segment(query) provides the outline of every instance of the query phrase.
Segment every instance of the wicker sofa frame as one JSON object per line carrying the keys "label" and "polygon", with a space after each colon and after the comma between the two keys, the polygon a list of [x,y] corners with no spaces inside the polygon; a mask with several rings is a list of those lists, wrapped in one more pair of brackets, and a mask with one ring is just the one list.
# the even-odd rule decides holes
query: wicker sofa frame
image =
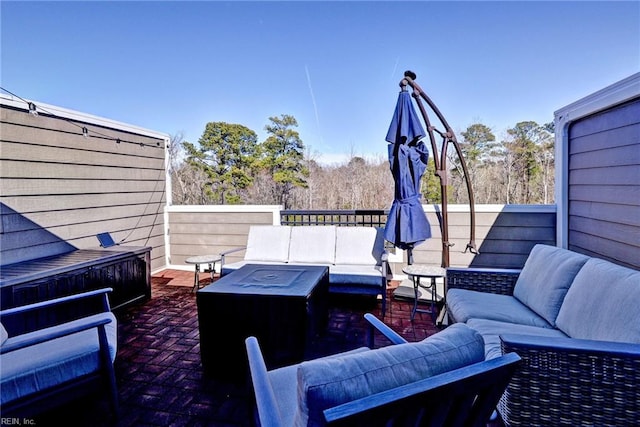
{"label": "wicker sofa frame", "polygon": [[[605,342],[567,338],[554,338],[517,335],[502,335],[501,340],[502,353],[515,352],[523,359],[500,401],[498,408],[506,426],[521,425],[635,425],[640,417],[640,344]],[[457,288],[511,295],[521,270],[507,269],[449,268],[447,272],[448,289]]]}

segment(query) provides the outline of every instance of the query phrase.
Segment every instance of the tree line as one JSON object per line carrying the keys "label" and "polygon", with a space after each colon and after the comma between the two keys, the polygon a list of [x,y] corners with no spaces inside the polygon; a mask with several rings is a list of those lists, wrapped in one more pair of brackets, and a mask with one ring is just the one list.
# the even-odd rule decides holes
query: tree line
{"label": "tree line", "polygon": [[[390,207],[394,192],[394,185],[386,155],[367,159],[353,155],[341,164],[325,165],[317,161],[317,156],[306,148],[296,128],[298,124],[293,116],[285,114],[269,118],[265,129],[268,137],[260,143],[255,132],[243,125],[220,122],[208,122],[197,144],[183,140],[181,135],[173,135],[169,144],[170,172],[172,180],[172,196],[174,204],[276,204],[288,209],[385,209]],[[508,129],[500,142],[489,127],[481,123],[472,124],[457,136],[464,156],[476,204],[548,204],[554,202],[554,134],[553,123],[540,125],[533,121],[523,121]],[[461,163],[452,149],[448,156],[448,168],[447,179],[449,203],[468,203],[468,197]],[[436,175],[431,152],[428,167],[422,179],[421,188],[424,204],[441,203],[440,182]]]}

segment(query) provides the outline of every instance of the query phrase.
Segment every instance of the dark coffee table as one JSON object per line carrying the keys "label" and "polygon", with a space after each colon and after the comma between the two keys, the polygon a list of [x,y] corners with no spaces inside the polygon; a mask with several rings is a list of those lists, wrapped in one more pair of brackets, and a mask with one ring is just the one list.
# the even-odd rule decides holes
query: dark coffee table
{"label": "dark coffee table", "polygon": [[329,284],[328,267],[314,266],[249,264],[227,275],[210,285],[198,290],[196,295],[200,337],[200,349],[204,373],[215,378],[237,382],[245,381],[248,371],[247,359],[244,341],[248,336],[257,336],[269,369],[303,361],[314,337],[325,329],[328,318],[327,304]]}

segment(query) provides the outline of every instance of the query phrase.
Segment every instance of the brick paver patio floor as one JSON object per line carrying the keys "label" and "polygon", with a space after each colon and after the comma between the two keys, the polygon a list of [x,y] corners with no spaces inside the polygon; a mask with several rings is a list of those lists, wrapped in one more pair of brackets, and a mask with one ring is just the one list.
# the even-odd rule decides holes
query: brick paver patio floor
{"label": "brick paver patio floor", "polygon": [[[92,394],[31,420],[38,426],[58,425],[73,426],[252,426],[253,411],[251,403],[251,391],[248,387],[219,382],[203,376],[200,357],[197,313],[195,295],[192,291],[193,273],[188,271],[166,270],[152,276],[152,299],[118,313],[118,351],[115,366],[120,402],[120,409],[117,421],[110,419],[107,399],[101,394]],[[365,345],[367,337],[367,323],[363,319],[364,313],[371,312],[380,318],[381,302],[364,297],[332,296],[330,302],[330,318],[326,334],[319,340],[316,351],[320,354],[331,354]],[[390,288],[385,322],[411,342],[420,340],[438,331],[428,314],[418,313],[414,322],[409,321],[412,303],[394,300]],[[376,347],[388,344],[383,337],[376,335]],[[224,351],[224,343],[220,342],[220,351]],[[211,279],[203,279],[202,284],[206,283]]]}

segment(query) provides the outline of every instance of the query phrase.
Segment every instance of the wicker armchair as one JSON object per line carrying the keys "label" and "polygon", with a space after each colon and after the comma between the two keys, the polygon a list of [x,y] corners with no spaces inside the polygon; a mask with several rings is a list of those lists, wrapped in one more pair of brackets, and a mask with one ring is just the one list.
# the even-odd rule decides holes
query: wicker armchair
{"label": "wicker armchair", "polygon": [[[506,426],[557,425],[636,425],[640,417],[640,344],[567,338],[555,338],[527,335],[505,334],[500,336],[502,353],[516,352],[523,360],[499,402],[498,409]],[[511,295],[521,270],[467,268],[448,268],[447,273],[448,289],[458,288],[507,295]]]}

